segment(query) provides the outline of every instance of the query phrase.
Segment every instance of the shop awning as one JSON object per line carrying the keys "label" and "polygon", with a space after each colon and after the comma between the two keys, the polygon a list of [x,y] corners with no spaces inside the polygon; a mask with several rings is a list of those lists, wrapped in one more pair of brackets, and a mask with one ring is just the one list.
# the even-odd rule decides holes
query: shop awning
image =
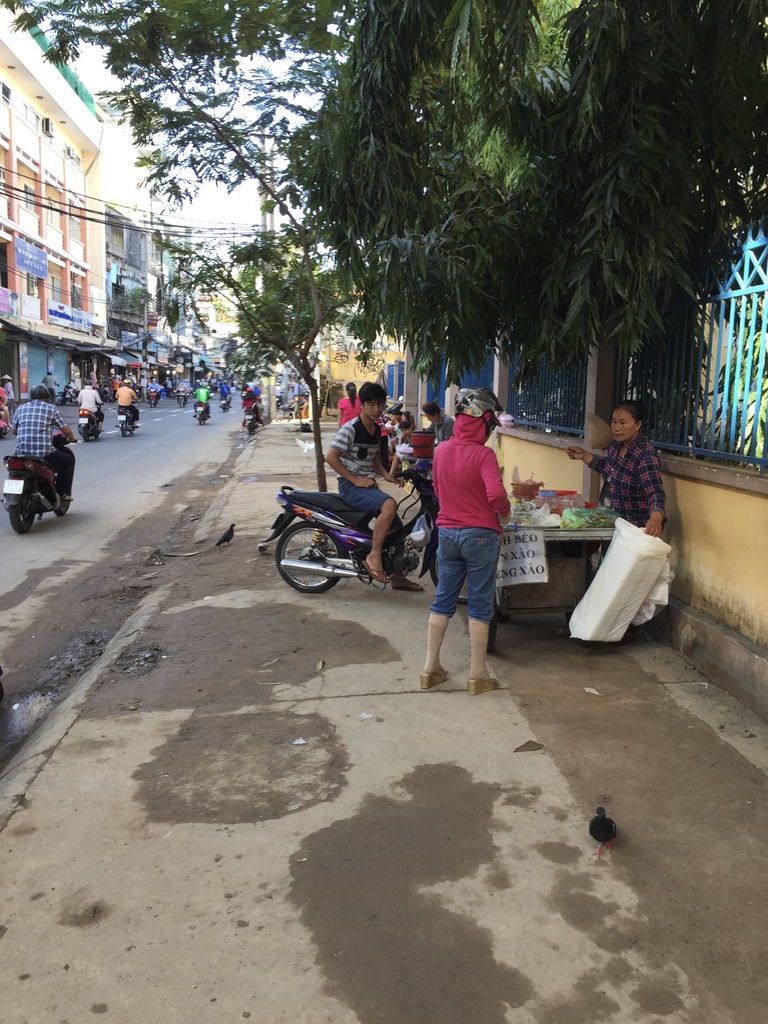
{"label": "shop awning", "polygon": [[124,366],[123,367],[128,365],[127,360],[120,356],[116,355],[109,355],[108,359],[109,358],[113,364],[119,366]]}

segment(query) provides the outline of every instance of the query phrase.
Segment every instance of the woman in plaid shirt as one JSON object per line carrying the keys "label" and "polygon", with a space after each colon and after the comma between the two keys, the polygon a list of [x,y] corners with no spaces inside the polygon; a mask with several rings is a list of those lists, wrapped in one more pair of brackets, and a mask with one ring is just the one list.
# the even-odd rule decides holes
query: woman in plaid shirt
{"label": "woman in plaid shirt", "polygon": [[600,500],[611,507],[624,519],[655,537],[660,536],[666,521],[665,510],[665,495],[658,456],[650,442],[640,436],[645,416],[643,405],[634,401],[624,401],[613,410],[611,425],[614,438],[605,457],[597,456],[579,447],[569,446],[565,449],[570,459],[583,461],[593,470],[601,474],[605,482]]}

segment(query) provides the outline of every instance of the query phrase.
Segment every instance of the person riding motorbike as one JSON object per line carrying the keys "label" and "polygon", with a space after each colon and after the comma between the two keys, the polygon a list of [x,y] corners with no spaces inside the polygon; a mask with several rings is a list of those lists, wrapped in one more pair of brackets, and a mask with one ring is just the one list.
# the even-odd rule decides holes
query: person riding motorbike
{"label": "person riding motorbike", "polygon": [[241,428],[245,428],[245,412],[252,411],[256,423],[260,426],[264,425],[258,402],[258,396],[253,385],[248,384],[243,391],[241,397],[244,414]]}
{"label": "person riding motorbike", "polygon": [[134,430],[139,427],[139,409],[134,403],[138,402],[138,396],[132,387],[125,381],[116,391],[116,399],[118,404],[118,408],[125,408],[129,413],[133,421]]}
{"label": "person riding motorbike", "polygon": [[102,400],[89,379],[84,384],[82,389],[79,394],[79,408],[87,410],[92,413],[97,421],[99,432],[103,429],[104,414],[102,410]]}
{"label": "person riding motorbike", "polygon": [[207,384],[203,381],[200,381],[195,391],[195,396],[196,402],[202,402],[205,406],[206,418],[210,418],[210,406],[209,402],[210,396],[210,391]]}
{"label": "person riding motorbike", "polygon": [[48,388],[42,384],[32,388],[29,402],[19,406],[13,418],[12,428],[18,439],[15,454],[19,456],[31,456],[43,459],[57,473],[55,487],[56,493],[65,500],[72,501],[72,488],[75,465],[75,458],[73,452],[55,448],[53,442],[54,430],[58,429],[70,443],[75,444],[77,440],[74,434],[50,399]]}

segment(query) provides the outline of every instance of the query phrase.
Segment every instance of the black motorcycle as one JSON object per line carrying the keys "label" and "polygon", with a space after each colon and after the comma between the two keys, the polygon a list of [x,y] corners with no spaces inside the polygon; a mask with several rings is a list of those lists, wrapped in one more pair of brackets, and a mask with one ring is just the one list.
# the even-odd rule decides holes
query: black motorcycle
{"label": "black motorcycle", "polygon": [[100,435],[100,431],[99,424],[94,413],[85,408],[80,408],[78,416],[78,429],[83,441],[98,440]]}
{"label": "black motorcycle", "polygon": [[131,409],[128,407],[118,406],[118,426],[123,437],[134,434],[135,424]]}
{"label": "black motorcycle", "polygon": [[195,413],[194,415],[200,426],[204,425],[210,415],[209,409],[205,402],[197,401],[195,407]]}
{"label": "black motorcycle", "polygon": [[[42,517],[45,512],[52,512],[59,517],[65,515],[71,503],[56,493],[55,488],[56,471],[43,459],[31,455],[6,455],[3,460],[9,475],[3,486],[3,499],[13,530],[21,535],[29,532],[36,516]],[[55,448],[68,451],[66,438],[62,435],[55,435],[53,441]]]}
{"label": "black motorcycle", "polygon": [[220,410],[223,412],[228,412],[231,406],[231,394],[227,394],[227,395],[220,398]]}

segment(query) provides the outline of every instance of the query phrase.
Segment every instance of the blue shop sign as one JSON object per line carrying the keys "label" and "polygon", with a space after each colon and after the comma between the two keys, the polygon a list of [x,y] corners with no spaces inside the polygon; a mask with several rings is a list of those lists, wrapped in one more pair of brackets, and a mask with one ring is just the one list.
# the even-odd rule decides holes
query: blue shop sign
{"label": "blue shop sign", "polygon": [[14,240],[16,268],[39,278],[48,278],[48,254],[42,249],[28,243],[17,236]]}

